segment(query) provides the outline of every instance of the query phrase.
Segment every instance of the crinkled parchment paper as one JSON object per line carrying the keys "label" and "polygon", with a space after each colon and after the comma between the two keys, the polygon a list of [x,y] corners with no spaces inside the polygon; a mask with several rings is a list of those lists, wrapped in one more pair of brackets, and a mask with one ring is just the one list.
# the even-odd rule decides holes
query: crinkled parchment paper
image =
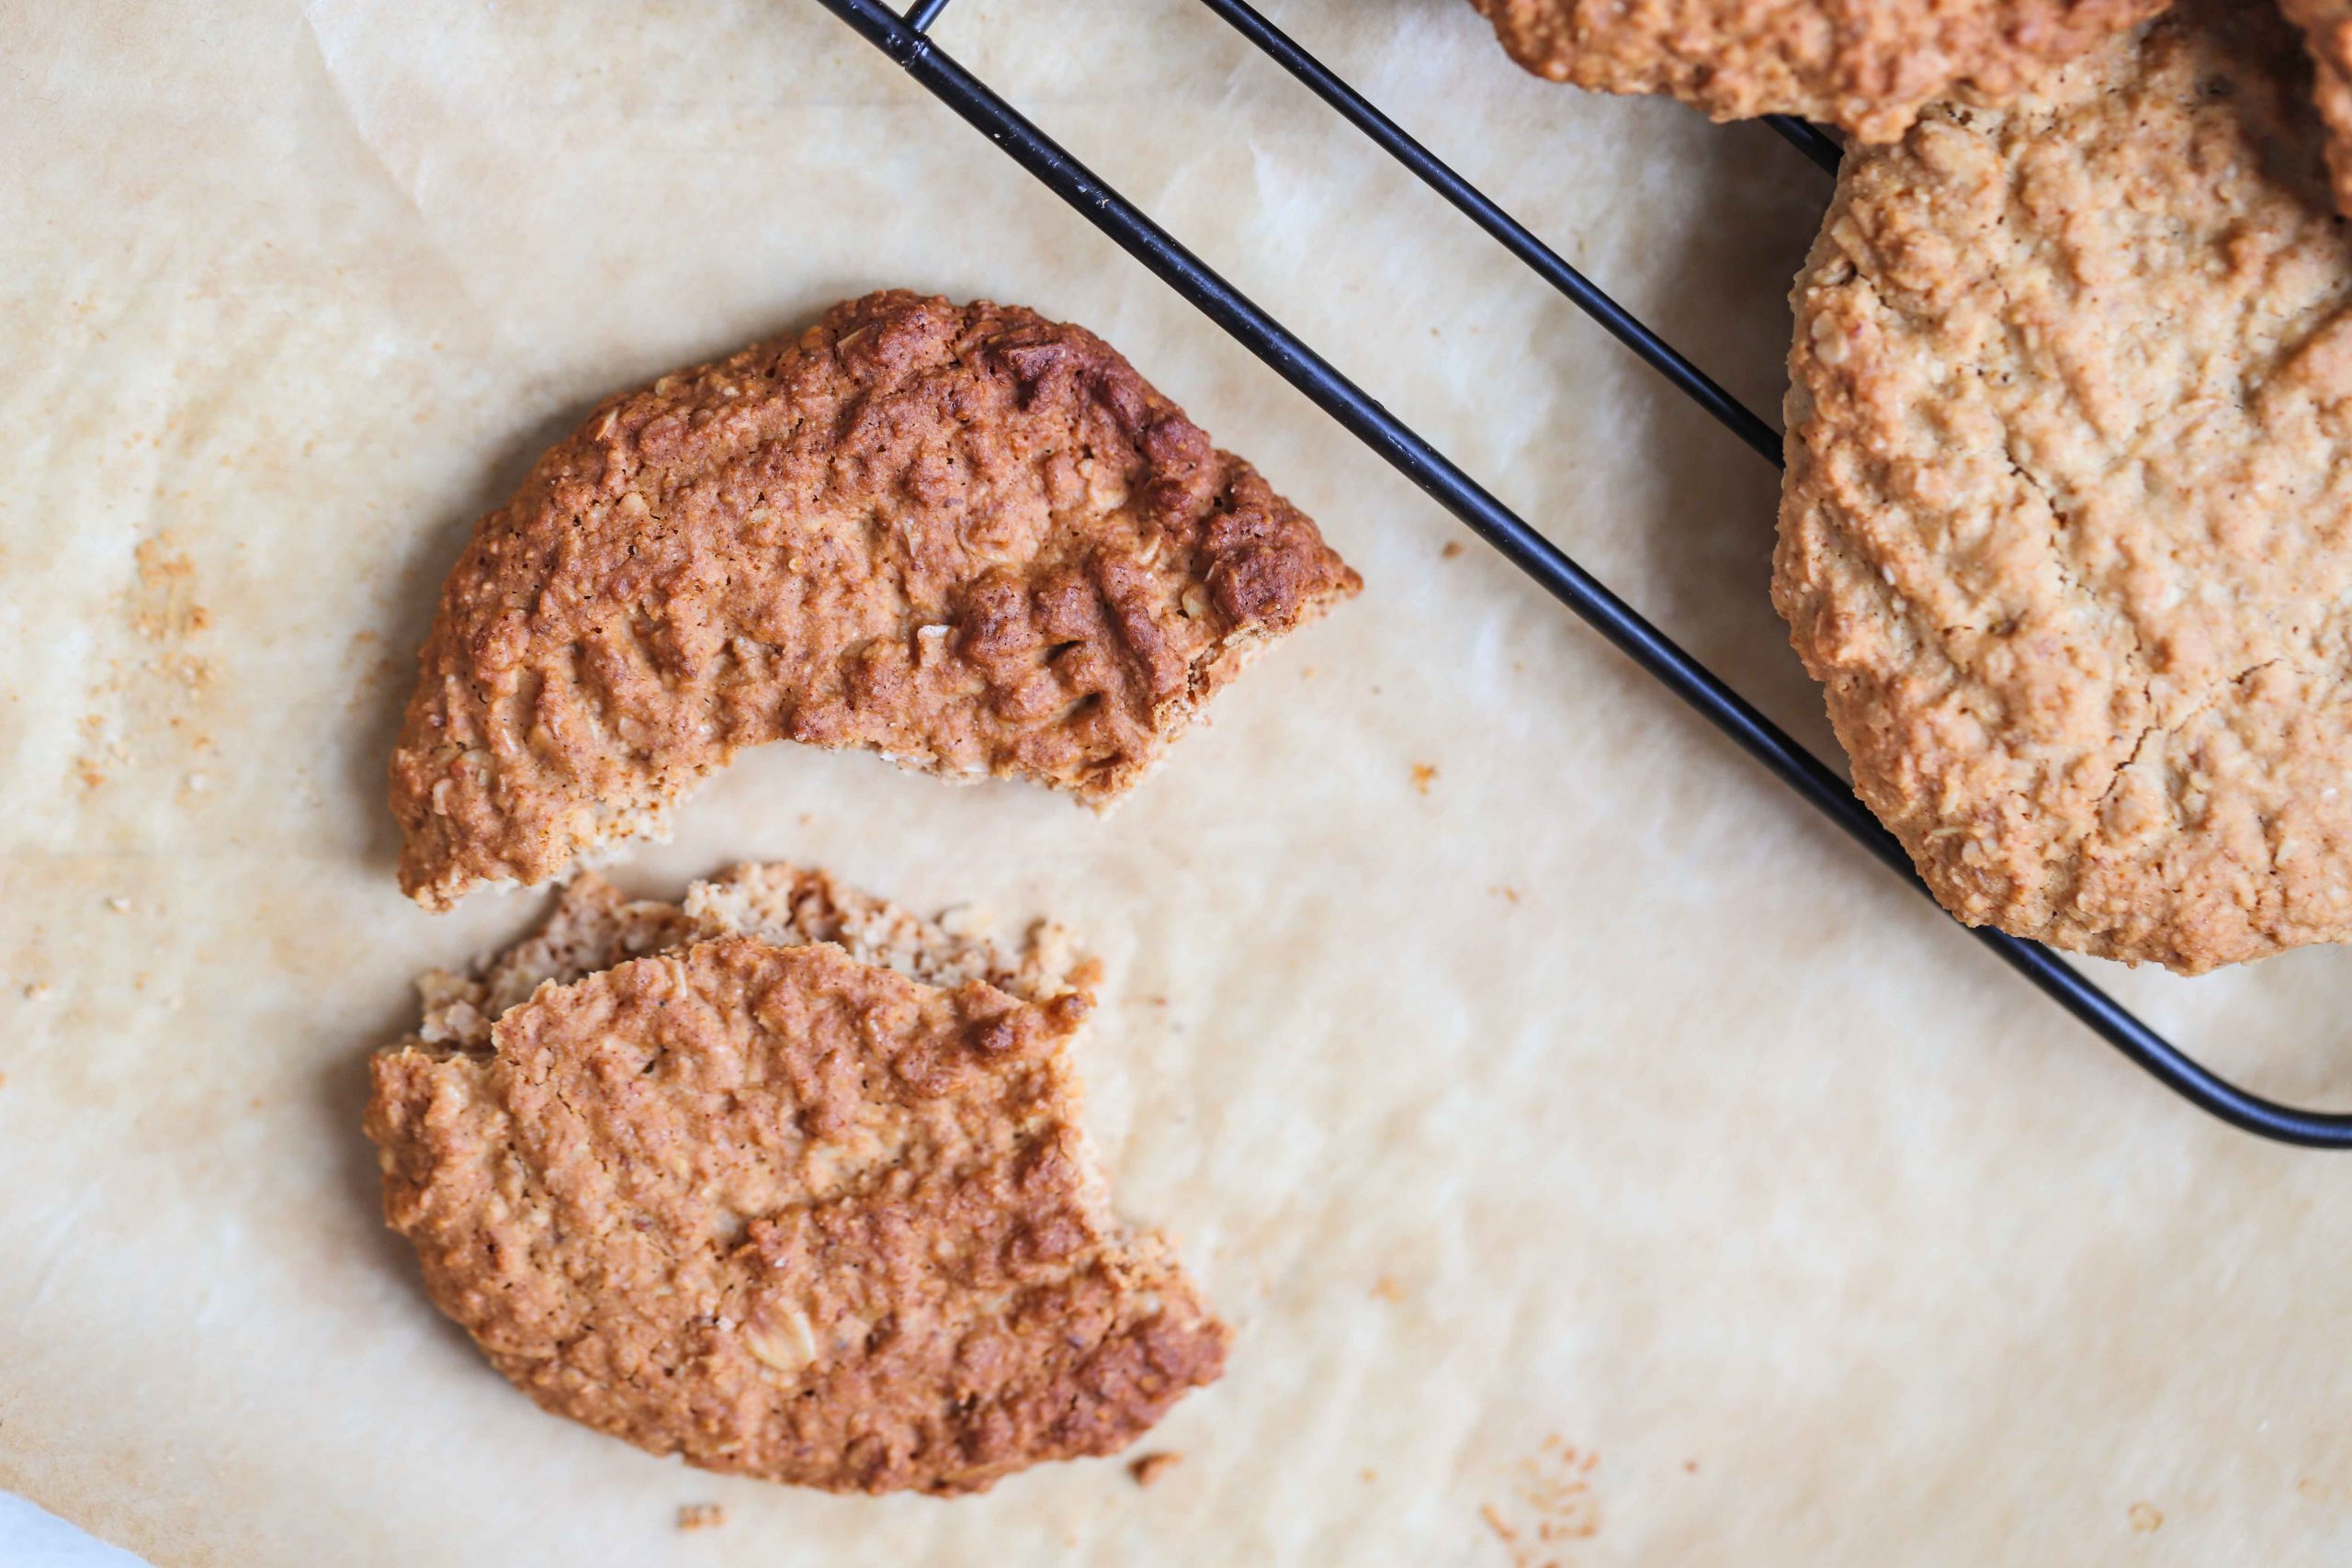
{"label": "crinkled parchment paper", "polygon": [[[168,1567],[530,1563],[2269,1563],[2352,1561],[2352,1160],[2269,1149],[2170,1102],[1763,777],[1412,491],[808,0],[229,0],[205,6],[7,0],[0,34],[0,1483]],[[1091,326],[1317,517],[1369,581],[1364,597],[1259,666],[1139,796],[1108,820],[1012,785],[950,791],[868,758],[767,750],[724,775],[622,879],[661,892],[741,857],[798,857],[910,903],[1064,919],[1108,960],[1107,998],[1086,1048],[1092,1122],[1128,1214],[1171,1229],[1240,1332],[1230,1374],[1147,1441],[1184,1458],[1143,1489],[1115,1460],[1031,1472],[973,1501],[837,1499],[691,1472],[537,1413],[433,1313],[378,1209],[359,1116],[365,1053],[413,1018],[410,978],[524,930],[541,900],[489,895],[434,919],[394,892],[380,773],[414,648],[462,533],[596,397],[887,284],[1014,299]],[[1809,739],[1826,730],[1765,599],[1773,476],[1187,0],[961,0],[939,36],[1178,232]],[[1292,0],[1276,15],[1756,405],[1777,400],[1788,285],[1827,182],[1764,130],[1543,85],[1506,64],[1459,0]],[[2197,983],[2101,971],[2186,1041],[2277,1093],[2352,1100],[2352,956],[2313,951]],[[691,1503],[723,1505],[723,1528],[680,1532]]]}

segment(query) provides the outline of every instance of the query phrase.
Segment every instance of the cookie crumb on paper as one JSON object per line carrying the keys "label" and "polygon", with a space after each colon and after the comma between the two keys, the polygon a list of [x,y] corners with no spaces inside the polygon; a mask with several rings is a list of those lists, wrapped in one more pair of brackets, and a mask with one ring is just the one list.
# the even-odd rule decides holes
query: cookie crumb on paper
{"label": "cookie crumb on paper", "polygon": [[1131,1461],[1127,1468],[1136,1484],[1142,1487],[1152,1486],[1182,1461],[1182,1454],[1174,1451],[1161,1450],[1142,1455]]}
{"label": "cookie crumb on paper", "polygon": [[1599,1464],[1598,1453],[1577,1448],[1555,1433],[1546,1436],[1536,1453],[1521,1462],[1510,1516],[1491,1503],[1481,1507],[1481,1517],[1508,1549],[1514,1568],[1548,1568],[1558,1561],[1555,1550],[1564,1543],[1591,1539],[1600,1531],[1600,1502],[1590,1480]]}

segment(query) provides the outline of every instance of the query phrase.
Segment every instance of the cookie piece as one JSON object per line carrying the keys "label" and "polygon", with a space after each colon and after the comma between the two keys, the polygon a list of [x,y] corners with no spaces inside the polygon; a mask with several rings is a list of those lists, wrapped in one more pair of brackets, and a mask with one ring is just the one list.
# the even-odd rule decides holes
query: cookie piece
{"label": "cookie piece", "polygon": [[[375,1056],[366,1132],[379,1148],[388,1222],[417,1247],[429,1292],[509,1379],[547,1409],[702,1467],[839,1491],[969,1493],[1039,1461],[1116,1452],[1222,1370],[1228,1338],[1161,1238],[1117,1225],[1084,1149],[1068,1044],[1091,1004],[1086,969],[1062,967],[1037,943],[1017,959],[789,867],[741,870],[678,905],[629,901],[592,877],[570,888],[547,932],[494,961],[459,1010],[449,1003],[462,981],[429,978],[427,1029]],[[538,987],[492,1018],[486,1011],[533,974]]]}
{"label": "cookie piece", "polygon": [[779,739],[877,750],[904,766],[953,779],[1025,777],[1102,807],[1138,781],[1206,701],[1268,643],[1359,590],[1360,580],[1250,465],[1222,451],[1096,336],[1019,309],[886,292],[840,305],[805,335],[765,343],[608,401],[543,458],[509,504],[482,521],[447,581],[390,768],[390,805],[404,832],[400,884],[425,907],[444,909],[475,886],[542,883],[590,848],[660,829],[664,812],[742,748]]}
{"label": "cookie piece", "polygon": [[546,984],[566,985],[630,959],[724,936],[746,935],[778,947],[832,942],[859,962],[888,967],[934,987],[951,987],[979,980],[1028,1001],[1043,1003],[1072,992],[1092,994],[1100,966],[1076,952],[1066,931],[1049,921],[1035,924],[1017,954],[956,928],[966,923],[952,914],[935,922],[841,884],[822,870],[772,863],[738,865],[714,880],[694,883],[682,903],[630,899],[595,873],[582,873],[569,884],[538,932],[484,962],[472,976],[432,970],[418,980],[424,1015],[419,1036],[426,1043],[487,1052],[492,1022]]}
{"label": "cookie piece", "polygon": [[2313,96],[2327,130],[2326,152],[2337,210],[2352,216],[2352,0],[2279,0],[2286,16],[2304,29],[2308,50],[2314,67]]}
{"label": "cookie piece", "polygon": [[1611,94],[1668,94],[1722,121],[1782,112],[1842,128],[1863,142],[1899,138],[1928,101],[1949,98],[1988,104],[2012,97],[2050,69],[2158,12],[2169,0],[1475,0],[1512,57],[1532,73]]}
{"label": "cookie piece", "polygon": [[2200,0],[2084,59],[2008,109],[1933,108],[1900,145],[1854,154],[1796,288],[1788,447],[1773,594],[1852,762],[1856,790],[1902,841],[1942,904],[1962,919],[2068,949],[2191,973],[2352,934],[2352,244],[2333,211],[2296,39],[2272,9]]}

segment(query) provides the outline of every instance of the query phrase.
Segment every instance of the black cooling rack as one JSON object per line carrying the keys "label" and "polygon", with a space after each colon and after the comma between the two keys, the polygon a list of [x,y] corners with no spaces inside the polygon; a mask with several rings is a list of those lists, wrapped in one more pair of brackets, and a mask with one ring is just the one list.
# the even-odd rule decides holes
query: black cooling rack
{"label": "black cooling rack", "polygon": [[[902,17],[875,0],[820,1],[1092,223],[1561,602],[1890,869],[1925,893],[1905,853],[1836,774],[1561,550],[1036,128],[926,35],[950,0],[918,0]],[[1197,0],[1505,247],[1758,454],[1779,466],[1782,442],[1772,429],[1243,0]],[[2352,1148],[2352,1114],[2309,1111],[2258,1097],[2211,1073],[2041,945],[1981,928],[1970,932],[2013,969],[2174,1093],[2238,1128],[2287,1145]],[[1813,126],[1777,116],[1772,127],[1823,169],[1835,170],[1838,143]]]}

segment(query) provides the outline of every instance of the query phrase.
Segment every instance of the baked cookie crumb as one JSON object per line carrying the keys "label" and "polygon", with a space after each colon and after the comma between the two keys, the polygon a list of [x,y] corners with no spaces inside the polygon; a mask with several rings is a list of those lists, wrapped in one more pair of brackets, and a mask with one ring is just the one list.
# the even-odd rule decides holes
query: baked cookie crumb
{"label": "baked cookie crumb", "polygon": [[1181,1453],[1169,1450],[1159,1450],[1142,1455],[1130,1461],[1127,1467],[1131,1477],[1136,1485],[1147,1488],[1154,1484],[1182,1461],[1183,1457]]}

